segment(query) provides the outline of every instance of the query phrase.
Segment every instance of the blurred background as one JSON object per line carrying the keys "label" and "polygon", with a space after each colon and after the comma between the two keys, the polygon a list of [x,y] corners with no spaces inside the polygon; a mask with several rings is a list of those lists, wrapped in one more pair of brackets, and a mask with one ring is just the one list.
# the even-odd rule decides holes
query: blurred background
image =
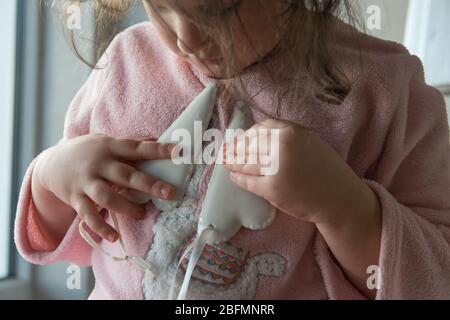
{"label": "blurred background", "polygon": [[[51,1],[27,0],[1,0],[0,5],[0,83],[0,144],[2,156],[0,160],[0,299],[86,299],[92,289],[93,279],[90,268],[79,269],[66,263],[44,266],[30,265],[18,256],[13,240],[13,224],[19,190],[25,170],[38,153],[58,142],[62,136],[65,113],[70,102],[91,71],[74,55],[65,41],[60,26],[60,17],[54,14],[48,5]],[[360,15],[369,33],[381,38],[405,44],[410,50],[424,60],[427,82],[441,89],[450,105],[450,24],[445,21],[450,14],[450,0],[366,0],[359,1]],[[146,19],[140,0],[136,2],[121,25],[122,29]],[[87,38],[92,38],[94,16],[81,4],[81,30]],[[93,56],[92,48],[87,48],[85,54]],[[79,283],[73,279],[79,275]]]}

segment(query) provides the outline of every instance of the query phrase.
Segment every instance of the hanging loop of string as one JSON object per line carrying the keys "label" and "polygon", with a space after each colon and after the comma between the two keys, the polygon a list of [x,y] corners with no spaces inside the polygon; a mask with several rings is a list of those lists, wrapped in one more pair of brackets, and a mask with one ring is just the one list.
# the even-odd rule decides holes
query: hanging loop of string
{"label": "hanging loop of string", "polygon": [[145,272],[145,276],[149,281],[153,281],[156,277],[156,273],[154,268],[149,262],[138,256],[134,256],[130,255],[126,252],[121,234],[118,221],[116,216],[114,213],[110,212],[111,217],[115,228],[119,235],[118,239],[120,247],[122,251],[123,256],[119,257],[113,255],[103,249],[90,235],[85,228],[85,222],[81,221],[79,225],[79,233],[87,243],[104,254],[109,257],[114,261],[127,261],[132,263],[137,266]]}
{"label": "hanging loop of string", "polygon": [[188,266],[187,266],[183,282],[180,290],[178,294],[177,300],[185,300],[186,298],[189,285],[194,269],[207,243],[208,235],[214,232],[214,227],[211,225],[201,230],[199,230],[195,239],[189,246],[187,246],[180,258],[175,271],[169,292],[168,300],[173,300],[177,275],[179,268],[183,261],[192,250],[192,252],[189,258]]}

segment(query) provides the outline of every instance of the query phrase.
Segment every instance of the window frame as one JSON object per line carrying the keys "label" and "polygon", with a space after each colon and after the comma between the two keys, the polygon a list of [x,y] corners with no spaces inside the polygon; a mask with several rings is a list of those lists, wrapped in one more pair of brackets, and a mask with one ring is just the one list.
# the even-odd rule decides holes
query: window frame
{"label": "window frame", "polygon": [[24,175],[29,164],[33,159],[36,151],[39,115],[39,73],[40,69],[38,61],[41,51],[41,37],[42,23],[39,17],[39,3],[34,1],[26,1],[14,0],[16,4],[16,42],[14,92],[13,142],[11,184],[9,234],[11,239],[9,249],[9,277],[0,280],[0,299],[32,299],[32,266],[20,257],[14,242],[14,224],[19,193]]}
{"label": "window frame", "polygon": [[[48,92],[51,77],[61,65],[61,61],[55,61],[56,65],[48,61],[55,55],[55,51],[49,50],[50,46],[64,44],[64,48],[68,49],[67,43],[57,42],[63,40],[61,30],[56,29],[57,24],[53,24],[51,8],[45,4],[38,1],[28,1],[17,0],[15,84],[13,134],[13,157],[11,203],[10,244],[10,277],[0,281],[0,299],[58,299],[62,297],[66,299],[86,299],[91,292],[94,280],[91,272],[87,271],[82,273],[83,290],[62,296],[60,291],[53,296],[48,290],[54,283],[48,284],[47,280],[52,278],[54,271],[61,272],[63,267],[59,265],[44,267],[34,265],[24,260],[18,252],[14,242],[14,224],[18,200],[24,176],[30,164],[49,142],[47,126],[49,112],[55,109],[55,105],[49,107]],[[58,92],[57,99],[64,100],[69,93],[71,99],[74,98],[70,87]],[[83,79],[80,85],[85,82],[90,70],[74,72],[78,80]],[[90,28],[88,32],[93,35],[94,16],[88,15],[86,23]],[[93,48],[91,54],[95,53]]]}
{"label": "window frame", "polygon": [[[2,160],[6,166],[2,183],[5,184],[6,189],[3,195],[5,198],[3,202],[0,217],[0,225],[2,229],[1,236],[6,238],[1,241],[6,240],[4,244],[6,248],[3,248],[3,242],[1,250],[6,249],[4,253],[0,259],[6,258],[6,274],[2,273],[0,276],[0,281],[9,278],[12,270],[11,265],[11,245],[12,239],[10,238],[11,230],[11,219],[12,221],[11,209],[12,205],[11,200],[13,179],[12,178],[12,167],[14,162],[13,155],[13,123],[14,119],[15,81],[16,40],[17,9],[17,1],[4,2],[3,13],[8,15],[12,13],[12,15],[3,20],[9,32],[5,32],[7,50],[5,50],[2,59],[5,69],[5,75],[7,78],[3,80],[6,84],[1,85],[5,89],[1,104],[5,104],[7,118],[3,118],[2,130],[6,136],[4,137],[11,139],[5,143],[4,147],[10,149],[6,152],[11,156],[9,159]],[[2,260],[2,269],[5,267]]]}

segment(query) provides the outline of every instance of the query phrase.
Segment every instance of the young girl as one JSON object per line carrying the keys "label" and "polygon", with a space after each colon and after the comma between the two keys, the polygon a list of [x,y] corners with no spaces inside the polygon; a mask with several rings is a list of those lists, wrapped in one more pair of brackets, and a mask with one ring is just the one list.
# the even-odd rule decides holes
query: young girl
{"label": "young girl", "polygon": [[[211,126],[225,131],[236,101],[243,101],[251,111],[257,129],[280,129],[279,170],[275,175],[261,175],[260,165],[228,165],[231,180],[237,185],[268,200],[278,211],[275,221],[267,228],[258,232],[242,228],[230,242],[206,248],[201,254],[213,265],[209,270],[197,266],[186,297],[193,299],[353,299],[450,298],[450,166],[449,131],[444,100],[438,91],[425,84],[422,64],[402,46],[365,35],[338,18],[349,5],[348,1],[328,0],[148,0],[143,2],[150,20],[124,31],[114,39],[73,101],[67,114],[63,139],[55,146],[41,153],[31,164],[26,174],[19,199],[15,233],[17,246],[23,256],[32,263],[46,264],[62,260],[82,265],[92,265],[96,280],[90,299],[158,299],[167,297],[180,252],[192,237],[213,166],[197,166],[182,205],[171,212],[160,213],[151,202],[144,207],[137,204],[130,189],[164,199],[172,199],[175,188],[136,169],[136,163],[144,160],[169,158],[173,146],[154,142],[206,85],[216,82],[220,91]],[[119,233],[127,254],[140,257],[159,272],[155,279],[144,277],[144,271],[131,261],[114,261],[85,242],[77,229],[82,220],[104,251],[120,256]],[[100,26],[117,20],[127,7],[126,1],[96,0]],[[120,230],[113,229],[110,212],[117,212]]]}

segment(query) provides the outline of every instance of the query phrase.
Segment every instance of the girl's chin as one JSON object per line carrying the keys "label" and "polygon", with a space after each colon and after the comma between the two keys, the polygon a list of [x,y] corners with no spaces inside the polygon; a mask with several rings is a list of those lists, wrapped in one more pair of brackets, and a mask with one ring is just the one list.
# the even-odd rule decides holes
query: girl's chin
{"label": "girl's chin", "polygon": [[192,63],[191,64],[191,65],[203,74],[208,77],[221,80],[226,79],[234,78],[234,77],[238,76],[239,72],[230,76],[226,76],[226,73],[223,66],[217,65],[210,65],[204,66],[206,65],[200,65]]}
{"label": "girl's chin", "polygon": [[221,79],[225,78],[225,72],[224,72],[222,67],[218,65],[210,64],[212,65],[205,65],[193,63],[191,63],[192,66],[208,77],[214,78]]}

